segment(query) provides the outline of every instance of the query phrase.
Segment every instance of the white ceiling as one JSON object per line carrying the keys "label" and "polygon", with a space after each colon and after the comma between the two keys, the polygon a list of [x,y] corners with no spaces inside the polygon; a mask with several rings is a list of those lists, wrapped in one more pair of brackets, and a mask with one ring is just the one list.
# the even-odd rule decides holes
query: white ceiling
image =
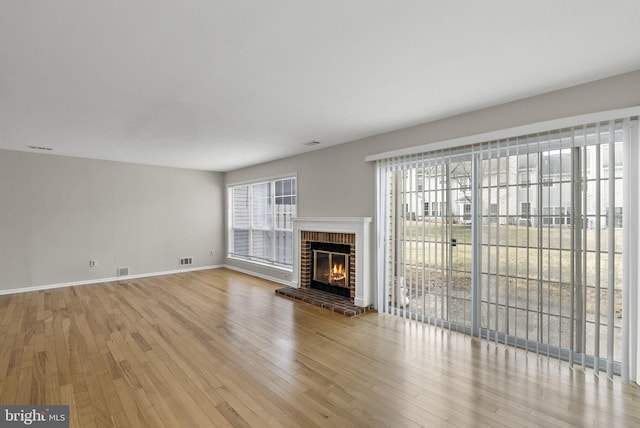
{"label": "white ceiling", "polygon": [[[344,142],[629,71],[640,69],[640,0],[449,1],[445,0],[142,0],[118,1],[90,0],[4,0],[0,5],[0,149],[31,150],[27,146],[49,147],[54,154],[209,170],[226,171]],[[302,144],[315,139],[322,143],[311,148]]]}

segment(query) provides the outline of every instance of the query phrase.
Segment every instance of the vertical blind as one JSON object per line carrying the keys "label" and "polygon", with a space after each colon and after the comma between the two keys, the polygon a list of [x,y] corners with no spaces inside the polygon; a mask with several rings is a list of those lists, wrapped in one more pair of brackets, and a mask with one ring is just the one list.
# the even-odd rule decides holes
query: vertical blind
{"label": "vertical blind", "polygon": [[378,160],[378,262],[383,284],[379,308],[388,313],[428,322],[589,367],[628,378],[630,351],[629,340],[635,336],[636,305],[629,305],[630,296],[636,296],[636,283],[630,283],[628,271],[634,263],[622,262],[628,246],[637,246],[627,238],[631,225],[626,217],[637,211],[629,202],[629,176],[638,182],[634,174],[627,174],[625,162],[634,148],[629,142],[632,129],[637,136],[637,118],[629,118],[580,126],[431,152]]}

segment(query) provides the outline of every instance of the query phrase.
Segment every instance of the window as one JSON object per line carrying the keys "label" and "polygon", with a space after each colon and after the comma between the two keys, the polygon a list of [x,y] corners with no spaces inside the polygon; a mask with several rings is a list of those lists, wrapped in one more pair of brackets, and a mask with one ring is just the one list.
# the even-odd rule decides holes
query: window
{"label": "window", "polygon": [[424,202],[424,216],[439,217],[446,213],[446,204],[442,202]]}
{"label": "window", "polygon": [[[471,221],[471,217],[472,207],[470,203],[465,203],[463,206],[463,219],[465,222],[469,222]],[[496,208],[497,210],[497,205]]]}
{"label": "window", "polygon": [[[622,142],[615,142],[614,147],[614,164],[615,168],[622,168],[623,164],[623,157]],[[610,150],[609,145],[605,145],[602,149],[602,167],[605,171],[608,169],[610,162]],[[616,136],[617,138],[621,138],[620,136]]]}
{"label": "window", "polygon": [[296,177],[290,177],[281,179],[249,184],[229,186],[230,212],[229,256],[242,259],[285,267],[292,267],[292,243],[293,237],[292,220],[296,215]]}
{"label": "window", "polygon": [[[622,224],[623,222],[622,218],[623,212],[623,207],[615,207],[614,210],[614,227],[617,228],[622,228]],[[609,207],[607,207],[606,212],[606,224],[608,227],[610,222],[609,219]]]}
{"label": "window", "polygon": [[556,226],[563,225],[567,225],[571,224],[570,217],[570,207],[555,207],[542,207],[542,224],[547,226],[556,225]]}
{"label": "window", "polygon": [[470,181],[469,177],[457,177],[458,187],[460,189],[466,189],[470,188]]}

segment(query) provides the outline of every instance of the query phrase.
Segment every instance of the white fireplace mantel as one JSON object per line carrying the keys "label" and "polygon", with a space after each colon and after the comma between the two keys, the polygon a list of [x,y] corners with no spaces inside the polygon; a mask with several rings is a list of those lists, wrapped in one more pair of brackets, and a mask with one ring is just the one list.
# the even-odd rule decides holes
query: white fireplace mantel
{"label": "white fireplace mantel", "polygon": [[366,307],[373,304],[370,277],[370,225],[372,221],[371,217],[299,217],[293,219],[293,258],[292,287],[300,288],[301,231],[355,234],[356,255],[355,268],[355,293],[354,304],[361,307]]}

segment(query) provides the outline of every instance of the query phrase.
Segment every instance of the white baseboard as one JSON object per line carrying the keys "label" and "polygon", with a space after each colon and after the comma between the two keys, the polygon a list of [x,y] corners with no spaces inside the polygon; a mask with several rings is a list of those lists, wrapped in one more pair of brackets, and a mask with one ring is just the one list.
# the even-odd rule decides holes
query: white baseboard
{"label": "white baseboard", "polygon": [[0,295],[6,295],[25,292],[38,291],[65,287],[69,287],[86,285],[125,280],[173,274],[221,268],[228,266],[222,265],[213,265],[209,266],[180,269],[167,271],[138,274],[115,277],[103,278],[71,282],[34,286],[5,290],[0,290]]}

